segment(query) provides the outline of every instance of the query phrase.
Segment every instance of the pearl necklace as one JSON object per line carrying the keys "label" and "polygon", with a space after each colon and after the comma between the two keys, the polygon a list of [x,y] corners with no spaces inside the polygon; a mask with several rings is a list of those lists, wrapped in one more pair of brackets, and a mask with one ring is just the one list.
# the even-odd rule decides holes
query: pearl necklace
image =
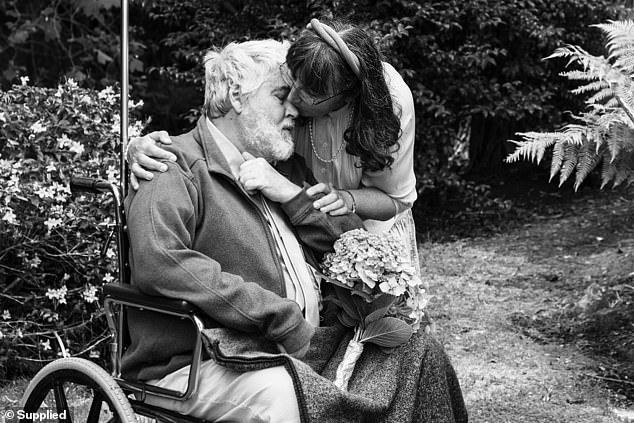
{"label": "pearl necklace", "polygon": [[[345,139],[343,139],[335,155],[328,159],[321,157],[318,153],[314,143],[313,128],[313,123],[314,119],[310,119],[308,124],[309,126],[309,137],[313,153],[318,160],[324,163],[331,163],[335,161],[343,149],[346,143]],[[349,112],[348,117],[347,127],[349,127],[351,123],[354,111],[354,105],[352,105]]]}

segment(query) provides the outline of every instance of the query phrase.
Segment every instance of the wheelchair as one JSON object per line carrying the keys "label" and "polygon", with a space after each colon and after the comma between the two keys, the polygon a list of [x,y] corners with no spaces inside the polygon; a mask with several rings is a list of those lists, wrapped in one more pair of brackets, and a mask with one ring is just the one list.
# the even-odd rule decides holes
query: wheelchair
{"label": "wheelchair", "polygon": [[[118,248],[119,282],[104,285],[104,309],[110,333],[110,353],[111,373],[107,372],[98,365],[84,358],[66,357],[55,360],[44,367],[37,373],[28,386],[19,405],[25,416],[19,422],[32,422],[38,419],[33,417],[45,409],[53,408],[59,422],[68,423],[82,421],[97,423],[101,421],[124,423],[136,423],[136,415],[167,423],[204,423],[204,421],[147,404],[145,400],[150,396],[169,398],[184,401],[192,396],[198,385],[198,371],[202,358],[202,336],[203,322],[202,313],[194,306],[184,301],[148,296],[130,285],[130,271],[127,258],[128,244],[122,198],[122,188],[118,185],[104,181],[74,176],[70,182],[72,192],[110,193],[114,199],[116,222],[116,239]],[[121,377],[121,358],[130,342],[126,324],[127,312],[130,308],[143,312],[151,312],[164,314],[189,321],[196,333],[188,382],[185,392],[174,391],[158,387],[142,382],[126,380]],[[80,391],[87,398],[79,409],[72,415],[68,396]],[[102,410],[106,404],[110,412]]]}

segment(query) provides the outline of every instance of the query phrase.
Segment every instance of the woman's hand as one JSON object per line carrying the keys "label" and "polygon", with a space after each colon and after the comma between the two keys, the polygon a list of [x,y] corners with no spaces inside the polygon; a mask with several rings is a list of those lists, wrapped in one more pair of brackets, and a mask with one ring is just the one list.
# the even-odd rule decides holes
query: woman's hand
{"label": "woman's hand", "polygon": [[319,183],[307,189],[307,193],[310,197],[315,198],[322,194],[324,195],[313,203],[313,207],[325,213],[328,213],[333,216],[338,216],[353,213],[354,205],[354,200],[350,192],[336,189],[330,184]]}
{"label": "woman's hand", "polygon": [[146,180],[153,180],[153,175],[152,171],[158,171],[163,172],[167,171],[167,165],[157,160],[163,160],[176,161],[176,156],[160,147],[160,144],[170,145],[172,142],[167,131],[155,131],[144,136],[132,138],[129,142],[126,157],[127,160],[130,165],[130,183],[133,189],[137,190],[139,186],[138,178]]}

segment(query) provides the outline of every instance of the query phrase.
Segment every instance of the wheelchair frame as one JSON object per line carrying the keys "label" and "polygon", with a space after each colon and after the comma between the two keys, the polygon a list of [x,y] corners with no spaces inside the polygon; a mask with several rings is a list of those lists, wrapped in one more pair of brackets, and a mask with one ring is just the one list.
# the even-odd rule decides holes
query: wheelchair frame
{"label": "wheelchair frame", "polygon": [[[205,421],[144,403],[148,395],[184,401],[191,397],[197,390],[199,369],[202,361],[202,331],[204,327],[201,311],[185,301],[149,296],[130,285],[130,271],[127,258],[128,250],[127,228],[125,222],[125,212],[122,201],[126,194],[127,189],[125,152],[128,135],[128,27],[128,0],[121,0],[121,68],[120,173],[120,183],[116,184],[101,180],[81,177],[72,177],[70,183],[72,192],[110,193],[114,200],[118,257],[119,283],[104,285],[104,305],[107,322],[111,333],[110,358],[112,369],[110,374],[91,361],[81,358],[60,358],[48,364],[39,371],[28,386],[19,404],[26,416],[19,422],[34,422],[29,413],[37,413],[51,391],[54,396],[56,409],[59,416],[57,421],[71,423],[70,410],[64,389],[64,383],[75,383],[92,389],[93,397],[87,417],[87,423],[98,423],[103,402],[108,403],[115,422],[132,423],[136,421],[135,413],[169,423],[203,423]],[[166,389],[142,382],[126,380],[121,377],[121,359],[128,342],[126,315],[127,308],[166,314],[176,318],[189,320],[193,325],[196,335],[187,387],[184,392]]]}

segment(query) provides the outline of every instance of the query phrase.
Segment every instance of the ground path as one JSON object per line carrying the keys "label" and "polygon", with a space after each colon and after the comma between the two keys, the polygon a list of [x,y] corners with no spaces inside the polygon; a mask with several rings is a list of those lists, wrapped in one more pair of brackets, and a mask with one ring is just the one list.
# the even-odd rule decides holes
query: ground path
{"label": "ground path", "polygon": [[429,278],[431,290],[436,296],[430,307],[430,314],[435,317],[437,337],[443,342],[458,372],[472,422],[504,423],[541,422],[625,422],[614,411],[627,410],[629,405],[627,398],[607,389],[595,371],[602,362],[579,343],[544,338],[532,333],[530,322],[542,315],[554,315],[565,304],[579,302],[589,284],[605,282],[634,273],[634,219],[631,215],[631,197],[613,193],[603,193],[597,197],[572,199],[562,214],[538,215],[501,234],[447,242],[422,242],[421,247],[422,272]]}

